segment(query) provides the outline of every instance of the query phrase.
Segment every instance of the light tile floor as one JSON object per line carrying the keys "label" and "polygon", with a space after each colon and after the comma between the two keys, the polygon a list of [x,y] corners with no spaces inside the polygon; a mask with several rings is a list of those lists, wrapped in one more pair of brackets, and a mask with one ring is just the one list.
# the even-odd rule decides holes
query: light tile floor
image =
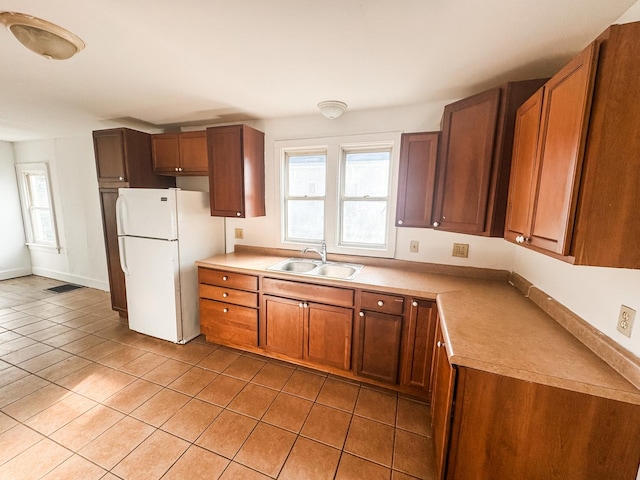
{"label": "light tile floor", "polygon": [[86,288],[58,295],[44,289],[63,283],[36,276],[0,281],[0,479],[226,479],[394,479],[435,479],[428,405],[391,392],[205,342],[201,337],[185,345],[175,345],[130,331],[111,309],[108,293]]}

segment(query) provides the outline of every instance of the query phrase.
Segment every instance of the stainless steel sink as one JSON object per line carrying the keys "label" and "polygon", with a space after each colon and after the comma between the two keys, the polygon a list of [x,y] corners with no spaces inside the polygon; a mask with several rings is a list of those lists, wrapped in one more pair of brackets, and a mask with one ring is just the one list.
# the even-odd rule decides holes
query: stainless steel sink
{"label": "stainless steel sink", "polygon": [[337,279],[352,280],[355,276],[363,267],[363,265],[332,262],[323,263],[319,260],[315,260],[296,258],[289,258],[267,268],[267,270],[276,271],[315,277],[335,278]]}

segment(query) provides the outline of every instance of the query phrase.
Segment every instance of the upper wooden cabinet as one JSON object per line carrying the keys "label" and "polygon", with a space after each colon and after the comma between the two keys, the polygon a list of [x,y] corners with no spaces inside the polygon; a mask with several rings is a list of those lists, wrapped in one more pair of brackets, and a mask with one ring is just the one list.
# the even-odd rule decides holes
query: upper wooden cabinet
{"label": "upper wooden cabinet", "polygon": [[215,216],[236,217],[252,217],[265,215],[264,156],[264,133],[244,125],[234,125],[232,126],[212,127],[207,129],[211,214]]}
{"label": "upper wooden cabinet", "polygon": [[154,170],[157,174],[174,176],[189,175],[200,175],[204,176],[208,174],[207,141],[206,131],[202,131],[158,134],[152,135],[152,150]]}
{"label": "upper wooden cabinet", "polygon": [[543,78],[521,82],[512,82],[448,105],[444,109],[433,213],[431,223],[434,228],[455,232],[487,236],[503,236],[513,140],[513,132],[516,109],[545,82]]}
{"label": "upper wooden cabinet", "polygon": [[640,106],[629,99],[640,93],[640,23],[611,26],[592,44],[568,64],[543,87],[539,121],[535,117],[536,106],[527,114],[525,109],[539,103],[540,99],[527,101],[520,113],[514,153],[515,168],[512,176],[509,201],[509,221],[504,229],[506,239],[576,264],[613,267],[640,268],[640,251],[637,247],[637,239],[640,235],[640,192],[637,187],[640,182],[640,138],[635,130],[640,122]]}
{"label": "upper wooden cabinet", "polygon": [[429,227],[431,222],[438,144],[440,132],[424,132],[402,134],[401,144],[397,203],[396,226],[405,227]]}

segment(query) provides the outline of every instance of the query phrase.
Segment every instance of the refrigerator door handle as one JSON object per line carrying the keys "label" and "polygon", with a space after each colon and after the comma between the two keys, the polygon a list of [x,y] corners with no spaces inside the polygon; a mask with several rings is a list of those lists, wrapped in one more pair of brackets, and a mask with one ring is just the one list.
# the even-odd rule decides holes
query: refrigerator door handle
{"label": "refrigerator door handle", "polygon": [[125,275],[130,275],[127,264],[126,260],[125,239],[124,237],[118,237],[119,259],[121,268]]}
{"label": "refrigerator door handle", "polygon": [[118,235],[125,235],[124,228],[124,218],[126,209],[124,204],[125,200],[123,196],[119,195],[116,200],[115,209],[116,207],[116,227]]}

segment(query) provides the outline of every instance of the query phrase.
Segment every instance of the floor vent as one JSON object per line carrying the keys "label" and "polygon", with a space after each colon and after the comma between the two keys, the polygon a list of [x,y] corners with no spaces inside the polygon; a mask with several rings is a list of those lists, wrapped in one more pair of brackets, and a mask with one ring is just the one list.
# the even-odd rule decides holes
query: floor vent
{"label": "floor vent", "polygon": [[71,284],[64,284],[59,286],[46,289],[48,291],[50,291],[56,293],[64,293],[81,288],[85,288],[82,286]]}

